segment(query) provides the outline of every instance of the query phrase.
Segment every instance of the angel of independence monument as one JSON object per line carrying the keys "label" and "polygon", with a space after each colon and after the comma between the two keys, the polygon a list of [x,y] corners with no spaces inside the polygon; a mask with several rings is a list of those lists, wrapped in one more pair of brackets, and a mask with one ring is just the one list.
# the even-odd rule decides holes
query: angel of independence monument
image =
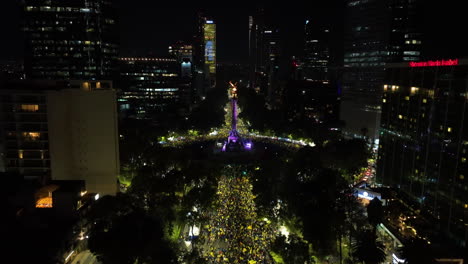
{"label": "angel of independence monument", "polygon": [[231,120],[231,129],[228,138],[225,142],[223,146],[222,151],[227,152],[237,152],[248,151],[252,149],[252,141],[242,138],[240,134],[237,129],[237,99],[238,99],[237,94],[237,89],[236,85],[235,85],[230,82],[230,95],[231,113],[232,117]]}

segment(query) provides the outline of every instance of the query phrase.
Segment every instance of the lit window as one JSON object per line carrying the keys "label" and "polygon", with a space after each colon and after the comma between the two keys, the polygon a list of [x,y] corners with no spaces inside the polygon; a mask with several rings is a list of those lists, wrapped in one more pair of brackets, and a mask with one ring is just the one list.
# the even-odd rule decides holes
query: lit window
{"label": "lit window", "polygon": [[41,198],[36,201],[36,208],[52,208],[53,206],[53,202],[52,197],[43,197],[45,198]]}
{"label": "lit window", "polygon": [[467,157],[462,157],[461,160],[464,164],[465,163],[467,159],[465,158]]}
{"label": "lit window", "polygon": [[399,120],[400,119],[403,119],[403,116],[402,115],[398,115]]}
{"label": "lit window", "polygon": [[39,106],[35,104],[22,104],[21,106],[21,110],[24,111],[30,112],[34,112],[38,111]]}
{"label": "lit window", "polygon": [[404,51],[404,53],[403,51],[404,55],[411,55],[416,56],[420,55],[420,52],[418,51]]}
{"label": "lit window", "polygon": [[90,90],[90,83],[88,82],[83,82],[82,85],[82,89],[88,91]]}
{"label": "lit window", "polygon": [[32,140],[36,140],[40,137],[40,133],[38,132],[23,132],[22,135],[25,139]]}
{"label": "lit window", "polygon": [[388,85],[384,85],[384,91],[387,91],[388,87]]}
{"label": "lit window", "polygon": [[452,128],[450,127],[448,127],[447,130],[448,132],[452,132]]}
{"label": "lit window", "polygon": [[18,150],[18,155],[19,159],[23,159],[23,150]]}
{"label": "lit window", "polygon": [[409,96],[405,96],[405,100],[409,101],[410,100]]}
{"label": "lit window", "polygon": [[462,180],[464,180],[464,175],[459,175],[459,178]]}
{"label": "lit window", "polygon": [[417,87],[411,87],[411,94],[414,94],[418,92],[419,90],[419,88]]}
{"label": "lit window", "polygon": [[427,103],[427,99],[424,98],[422,102],[425,103]]}
{"label": "lit window", "polygon": [[384,97],[383,102],[384,103],[386,103],[386,99]]}

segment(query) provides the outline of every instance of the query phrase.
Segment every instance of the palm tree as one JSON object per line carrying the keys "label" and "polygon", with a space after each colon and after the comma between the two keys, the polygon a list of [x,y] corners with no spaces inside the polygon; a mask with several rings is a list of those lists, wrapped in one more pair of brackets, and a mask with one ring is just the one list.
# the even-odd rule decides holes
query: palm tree
{"label": "palm tree", "polygon": [[386,257],[385,248],[382,242],[378,241],[375,233],[371,230],[364,230],[360,233],[359,233],[352,246],[353,254],[354,258],[359,261],[365,264],[378,264],[383,262]]}

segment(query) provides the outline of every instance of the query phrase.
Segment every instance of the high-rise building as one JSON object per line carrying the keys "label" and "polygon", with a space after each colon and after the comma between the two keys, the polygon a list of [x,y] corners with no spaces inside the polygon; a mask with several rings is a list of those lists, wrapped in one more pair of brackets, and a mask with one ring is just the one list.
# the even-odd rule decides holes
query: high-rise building
{"label": "high-rise building", "polygon": [[184,78],[191,78],[192,76],[193,53],[193,49],[192,45],[187,44],[183,44],[185,43],[179,41],[172,45],[168,47],[169,53],[169,55],[176,59],[180,63],[181,67],[181,77]]}
{"label": "high-rise building", "polygon": [[71,79],[80,80],[105,79],[110,80],[116,77],[116,71],[119,42],[117,12],[114,1],[102,0],[69,0],[65,1],[51,0],[23,0],[25,45],[25,71],[27,79],[38,79],[67,80]]}
{"label": "high-rise building", "polygon": [[216,24],[211,20],[206,20],[204,26],[204,31],[203,29],[204,37],[205,63],[205,76],[209,81],[210,87],[215,86],[216,80]]}
{"label": "high-rise building", "polygon": [[429,215],[440,224],[436,224],[460,245],[465,246],[468,238],[468,225],[466,217],[468,213],[468,186],[467,182],[468,164],[468,59],[453,59],[451,60],[427,61],[393,64],[387,64],[387,80],[383,86],[382,113],[380,132],[380,142],[377,165],[377,182],[394,187],[415,206],[415,210],[421,210],[421,215]]}
{"label": "high-rise building", "polygon": [[273,26],[267,26],[265,23],[264,11],[260,10],[255,16],[249,16],[249,51],[250,77],[249,86],[265,96],[266,101],[272,108],[275,100],[275,94],[278,90],[279,82],[279,69],[281,49],[280,32],[278,28]]}
{"label": "high-rise building", "polygon": [[1,95],[0,99],[1,141],[0,147],[2,147],[4,171],[18,174],[29,180],[38,180],[43,182],[50,178],[50,164],[49,143],[47,113],[47,100],[46,95],[43,90],[48,89],[53,89],[55,85],[42,83],[41,85],[29,83],[13,84],[8,82],[3,84],[0,91]]}
{"label": "high-rise building", "polygon": [[264,16],[258,15],[254,16],[249,16],[249,66],[250,70],[249,75],[249,86],[252,90],[258,87],[257,82],[257,68],[260,60],[259,57],[261,53],[260,49],[262,41],[262,35],[258,33],[263,29],[263,21],[261,18]]}
{"label": "high-rise building", "polygon": [[18,61],[0,61],[0,80],[17,80],[24,79],[24,74],[23,63]]}
{"label": "high-rise building", "polygon": [[287,119],[293,122],[302,122],[303,124],[312,125],[315,127],[328,127],[326,128],[336,127],[339,111],[339,97],[336,90],[329,81],[324,81],[290,80],[284,90],[283,99],[282,101],[285,107],[286,115]]}
{"label": "high-rise building", "polygon": [[378,130],[380,119],[381,86],[383,85],[385,74],[385,65],[392,62],[411,61],[419,60],[421,48],[421,35],[417,23],[417,0],[388,0],[384,1],[378,0],[347,0],[346,4],[344,61],[343,92],[341,112],[341,119],[346,122],[345,132],[355,136],[367,132],[367,137],[374,139],[378,138]]}
{"label": "high-rise building", "polygon": [[203,99],[209,89],[214,87],[216,84],[216,23],[211,19],[206,17],[200,12],[197,18],[197,22],[196,33],[194,37],[193,52],[193,64],[194,68],[193,85],[193,95],[194,93],[193,101],[197,102],[199,98]]}
{"label": "high-rise building", "polygon": [[328,72],[329,68],[330,50],[329,36],[330,30],[317,24],[310,20],[306,20],[305,27],[305,39],[304,56],[300,65],[302,78],[307,80],[318,81],[324,81],[329,80],[329,76]]}
{"label": "high-rise building", "polygon": [[169,58],[133,57],[131,58],[120,58],[120,67],[121,71],[120,82],[121,91],[119,97],[120,112],[126,112],[126,116],[142,119],[157,119],[162,115],[166,116],[175,113],[179,110],[187,106],[189,102],[191,78],[181,78],[181,67],[177,59]]}
{"label": "high-rise building", "polygon": [[264,56],[265,60],[262,69],[262,74],[267,77],[263,79],[260,89],[266,96],[267,101],[270,106],[274,108],[275,94],[278,90],[279,84],[279,77],[280,43],[280,36],[279,29],[275,28],[272,28],[264,30],[263,35],[264,44],[263,47]]}
{"label": "high-rise building", "polygon": [[192,61],[193,59],[193,48],[191,44],[186,44],[183,42],[179,41],[174,44],[168,47],[168,53],[179,61],[188,60]]}
{"label": "high-rise building", "polygon": [[[49,147],[51,163],[51,179],[56,180],[84,180],[88,192],[104,195],[114,195],[118,192],[117,179],[120,170],[119,155],[119,145],[117,107],[117,99],[116,92],[112,89],[103,89],[104,82],[96,82],[96,88],[92,88],[93,83],[87,82],[80,83],[82,89],[66,89],[58,91],[47,91],[47,104]],[[112,84],[108,82],[108,87]]]}
{"label": "high-rise building", "polygon": [[112,88],[112,81],[22,81],[6,83],[0,90],[0,140],[4,148],[2,152],[5,166],[5,171],[18,174],[25,179],[36,180],[42,183],[46,183],[50,180],[84,180],[87,188],[90,192],[114,195],[117,191],[117,176],[119,172],[119,154],[118,147],[116,93]]}

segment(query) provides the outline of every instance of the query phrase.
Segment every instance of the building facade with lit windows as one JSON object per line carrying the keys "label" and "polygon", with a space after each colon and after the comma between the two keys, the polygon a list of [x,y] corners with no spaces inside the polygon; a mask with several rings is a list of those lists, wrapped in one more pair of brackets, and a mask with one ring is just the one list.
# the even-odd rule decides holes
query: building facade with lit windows
{"label": "building facade with lit windows", "polygon": [[53,0],[24,0],[23,5],[23,29],[25,37],[25,71],[27,79],[76,80],[113,79],[118,75],[116,70],[119,38],[117,12],[115,1],[103,0],[67,0],[63,1]]}
{"label": "building facade with lit windows", "polygon": [[196,103],[199,101],[204,99],[208,90],[216,86],[216,81],[217,62],[216,55],[216,24],[214,20],[206,16],[200,11],[197,16],[196,27],[196,32],[193,39],[193,94],[192,100]]}
{"label": "building facade with lit windows", "polygon": [[281,48],[280,31],[277,27],[266,23],[264,10],[259,9],[254,16],[249,16],[249,56],[250,76],[249,87],[264,95],[266,101],[269,107],[275,107],[275,102],[278,96],[279,88],[279,80]]}
{"label": "building facade with lit windows", "polygon": [[119,97],[119,106],[121,112],[125,112],[127,116],[139,119],[157,119],[158,116],[171,114],[181,109],[186,108],[190,101],[191,79],[181,77],[182,66],[176,58],[169,58],[135,57],[133,58],[120,58],[120,70],[121,68],[120,85],[121,91]]}
{"label": "building facade with lit windows", "polygon": [[467,181],[468,167],[468,59],[453,59],[446,60],[388,64],[386,84],[383,85],[382,112],[380,131],[380,142],[377,165],[377,181],[382,184],[395,187],[405,199],[413,203],[414,207],[421,210],[421,215],[426,215],[436,222],[441,230],[460,245],[465,246],[468,238],[468,185]]}
{"label": "building facade with lit windows", "polygon": [[50,178],[50,160],[46,94],[41,90],[54,88],[54,84],[44,84],[40,86],[31,84],[23,85],[19,85],[5,84],[0,93],[1,132],[2,146],[4,169],[7,172],[21,175],[26,179],[42,180]]}
{"label": "building facade with lit windows", "polygon": [[407,61],[418,61],[421,56],[421,41],[422,37],[418,18],[420,0],[347,0],[345,14],[345,35],[344,58],[343,91],[341,114],[341,119],[345,121],[346,125],[344,129],[345,133],[354,136],[361,136],[367,130],[367,138],[378,139],[378,129],[380,121],[381,108],[380,104],[382,95],[380,87],[384,84],[386,64]]}
{"label": "building facade with lit windows", "polygon": [[204,36],[205,61],[205,73],[206,77],[209,81],[210,87],[214,87],[216,83],[216,25],[213,20],[206,20],[204,26],[203,30]]}
{"label": "building facade with lit windows", "polygon": [[105,195],[115,195],[117,191],[117,177],[120,168],[119,161],[119,149],[117,127],[117,97],[111,81],[18,81],[4,84],[0,89],[0,135],[5,171],[22,177],[27,180],[32,180],[45,184],[52,180],[84,180],[88,191]]}
{"label": "building facade with lit windows", "polygon": [[176,59],[180,63],[181,69],[181,77],[184,78],[191,78],[192,76],[192,72],[193,66],[192,68],[193,60],[193,46],[179,41],[172,45],[168,47],[168,51],[170,56]]}
{"label": "building facade with lit windows", "polygon": [[327,81],[330,77],[328,73],[330,54],[330,49],[329,36],[330,32],[328,28],[316,24],[312,21],[306,19],[305,28],[305,39],[304,56],[300,66],[302,74],[302,78],[306,80],[319,81]]}

